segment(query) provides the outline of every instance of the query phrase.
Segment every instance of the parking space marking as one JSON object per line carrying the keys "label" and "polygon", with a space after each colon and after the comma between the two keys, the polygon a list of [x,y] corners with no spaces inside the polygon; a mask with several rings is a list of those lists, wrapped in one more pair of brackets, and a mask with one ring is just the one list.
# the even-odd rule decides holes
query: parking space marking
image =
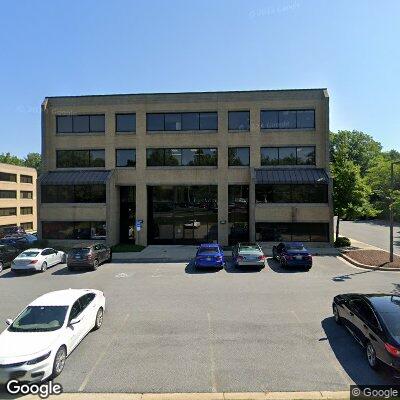
{"label": "parking space marking", "polygon": [[109,338],[108,343],[104,349],[100,354],[96,361],[84,379],[78,390],[78,392],[82,392],[85,388],[89,380],[93,374],[95,370],[106,354],[110,347],[113,343],[117,335],[121,332],[129,317],[129,312],[125,317],[119,329],[120,330],[114,330],[114,332],[111,338]]}
{"label": "parking space marking", "polygon": [[211,321],[211,317],[209,312],[207,312],[208,325],[209,337],[209,342],[210,362],[210,371],[211,379],[212,391],[213,393],[217,393],[217,387],[215,369],[215,357],[213,343],[214,332],[213,331]]}

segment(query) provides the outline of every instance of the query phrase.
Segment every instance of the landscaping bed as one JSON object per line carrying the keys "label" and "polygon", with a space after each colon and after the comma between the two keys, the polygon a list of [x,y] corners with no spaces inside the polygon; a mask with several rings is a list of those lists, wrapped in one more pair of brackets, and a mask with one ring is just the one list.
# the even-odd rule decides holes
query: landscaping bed
{"label": "landscaping bed", "polygon": [[344,255],[357,263],[373,267],[381,268],[396,269],[400,269],[400,257],[395,255],[393,263],[389,262],[389,253],[385,251],[381,250],[351,250],[342,252]]}

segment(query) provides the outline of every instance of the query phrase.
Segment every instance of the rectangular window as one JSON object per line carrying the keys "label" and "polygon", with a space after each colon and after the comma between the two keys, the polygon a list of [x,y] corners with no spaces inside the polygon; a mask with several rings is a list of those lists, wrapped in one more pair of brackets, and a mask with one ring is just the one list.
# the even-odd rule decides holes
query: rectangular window
{"label": "rectangular window", "polygon": [[0,181],[9,182],[17,182],[17,175],[15,174],[10,173],[0,172]]}
{"label": "rectangular window", "polygon": [[88,133],[105,132],[105,117],[104,113],[99,115],[62,115],[56,116],[57,133]]}
{"label": "rectangular window", "polygon": [[17,208],[15,207],[12,207],[8,208],[0,208],[0,217],[12,216],[16,216],[17,214]]}
{"label": "rectangular window", "polygon": [[23,215],[32,215],[33,213],[33,207],[20,207],[20,214]]}
{"label": "rectangular window", "polygon": [[79,240],[86,240],[95,239],[97,240],[106,239],[106,222],[96,222],[81,221],[83,222],[76,221],[72,222],[60,221],[53,221],[51,222],[42,222],[42,233],[43,239],[58,240],[72,239]]}
{"label": "rectangular window", "polygon": [[250,149],[247,147],[232,147],[228,149],[228,165],[231,166],[249,166],[250,162]]}
{"label": "rectangular window", "polygon": [[218,162],[218,153],[216,148],[190,148],[192,149],[185,148],[183,149],[179,148],[177,149],[147,149],[146,154],[147,162],[147,166],[217,166]]}
{"label": "rectangular window", "polygon": [[33,177],[28,175],[20,175],[20,183],[25,183],[32,184],[33,182]]}
{"label": "rectangular window", "polygon": [[57,150],[56,155],[56,162],[57,168],[78,168],[101,167],[105,167],[105,149],[99,150]]}
{"label": "rectangular window", "polygon": [[135,132],[136,130],[136,115],[135,113],[131,113],[129,114],[116,114],[115,119],[116,117],[116,132]]}
{"label": "rectangular window", "polygon": [[14,190],[0,190],[0,199],[5,199],[12,198],[16,199],[17,197],[17,192]]}
{"label": "rectangular window", "polygon": [[216,131],[218,128],[218,123],[217,112],[185,112],[183,113],[149,113],[146,115],[147,125],[147,131],[187,131],[210,130]]}
{"label": "rectangular window", "polygon": [[92,184],[88,185],[43,185],[41,188],[41,199],[42,203],[106,203],[106,185],[102,184]]}
{"label": "rectangular window", "polygon": [[276,242],[289,241],[314,242],[329,242],[329,223],[284,223],[256,222],[256,241],[272,241]]}
{"label": "rectangular window", "polygon": [[308,110],[262,110],[260,114],[260,125],[261,129],[311,129],[315,128],[315,110],[310,109]]}
{"label": "rectangular window", "polygon": [[328,186],[320,184],[256,184],[255,187],[256,203],[328,203]]}
{"label": "rectangular window", "polygon": [[116,152],[116,166],[119,167],[135,167],[136,165],[136,150],[134,149],[117,149]]}
{"label": "rectangular window", "polygon": [[33,192],[31,191],[20,191],[20,198],[23,199],[33,199]]}
{"label": "rectangular window", "polygon": [[20,224],[23,229],[26,230],[32,230],[33,228],[33,222],[25,222]]}
{"label": "rectangular window", "polygon": [[315,150],[315,146],[305,146],[303,147],[265,147],[261,148],[261,166],[282,165],[316,165]]}
{"label": "rectangular window", "polygon": [[250,112],[248,111],[229,111],[228,114],[228,130],[249,131],[250,129]]}

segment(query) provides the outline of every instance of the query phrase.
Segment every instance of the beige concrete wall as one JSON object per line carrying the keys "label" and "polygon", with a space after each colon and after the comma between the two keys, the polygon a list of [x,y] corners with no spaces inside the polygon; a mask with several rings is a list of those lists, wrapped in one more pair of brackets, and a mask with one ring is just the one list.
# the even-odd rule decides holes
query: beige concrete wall
{"label": "beige concrete wall", "polygon": [[[260,146],[281,146],[312,145],[316,146],[316,167],[329,169],[328,148],[329,122],[329,99],[325,89],[306,90],[199,93],[95,96],[48,98],[43,104],[43,148],[44,170],[49,171],[56,169],[56,149],[106,149],[106,169],[115,169],[115,148],[136,148],[136,168],[116,168],[114,193],[111,189],[113,206],[107,206],[115,220],[119,218],[117,189],[119,185],[136,185],[137,218],[146,221],[139,235],[138,242],[146,245],[147,229],[147,185],[175,184],[215,184],[219,186],[218,193],[219,202],[218,221],[228,221],[228,184],[250,184],[250,168],[236,167],[228,167],[228,147],[250,147],[250,167],[260,168]],[[146,133],[146,112],[184,112],[186,111],[218,111],[218,132],[183,132]],[[146,149],[158,147],[172,148],[181,147],[218,147],[218,167],[180,167],[146,167]],[[315,109],[315,129],[264,131],[260,129],[260,111],[264,109],[306,109]],[[57,135],[56,130],[56,114],[89,114],[91,113],[104,113],[106,118],[105,134],[79,134]],[[249,110],[251,119],[250,132],[228,132],[228,111]],[[136,112],[136,134],[120,134],[115,132],[115,113]],[[227,225],[219,224],[219,241],[223,244],[227,243]],[[115,244],[119,239],[118,226],[114,226],[112,233],[108,233],[109,241]],[[284,217],[286,207],[278,207],[278,212]],[[320,218],[317,214],[310,213],[310,218]],[[46,214],[41,214],[41,220],[47,219]],[[100,220],[99,214],[95,220]]]}
{"label": "beige concrete wall", "polygon": [[289,204],[291,205],[283,204],[256,204],[255,209],[255,220],[258,222],[330,222],[330,210],[329,205],[325,204]]}
{"label": "beige concrete wall", "polygon": [[[4,217],[0,216],[0,227],[6,225],[21,225],[21,223],[25,223],[32,222],[34,232],[37,228],[37,198],[36,191],[37,171],[32,168],[18,166],[0,163],[0,172],[15,174],[17,175],[17,182],[8,182],[0,181],[0,190],[13,190],[17,191],[17,199],[0,199],[0,208],[17,208],[17,215]],[[32,184],[28,183],[20,183],[20,175],[27,175],[32,176],[33,180]],[[20,191],[33,191],[33,199],[22,199]],[[32,207],[33,211],[33,214],[25,215],[21,215],[21,207]]]}

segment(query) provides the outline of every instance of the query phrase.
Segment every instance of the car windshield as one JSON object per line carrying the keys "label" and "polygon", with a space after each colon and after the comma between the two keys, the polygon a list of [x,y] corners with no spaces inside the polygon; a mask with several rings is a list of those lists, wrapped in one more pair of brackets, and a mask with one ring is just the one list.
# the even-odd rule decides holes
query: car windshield
{"label": "car windshield", "polygon": [[198,254],[218,254],[219,252],[219,251],[218,247],[202,247],[198,250]]}
{"label": "car windshield", "polygon": [[9,331],[16,332],[38,332],[55,331],[62,327],[69,306],[29,306],[19,315],[9,327]]}
{"label": "car windshield", "polygon": [[293,250],[302,251],[306,250],[303,245],[291,244],[290,245],[286,245],[287,250]]}
{"label": "car windshield", "polygon": [[90,249],[88,248],[74,248],[76,249],[72,249],[71,252],[72,255],[87,255],[90,251]]}
{"label": "car windshield", "polygon": [[254,252],[255,251],[260,251],[259,247],[257,245],[253,244],[243,244],[241,245],[240,246],[240,250],[241,252],[250,251]]}
{"label": "car windshield", "polygon": [[26,251],[24,252],[19,255],[19,258],[30,258],[35,257],[40,253],[37,251]]}

